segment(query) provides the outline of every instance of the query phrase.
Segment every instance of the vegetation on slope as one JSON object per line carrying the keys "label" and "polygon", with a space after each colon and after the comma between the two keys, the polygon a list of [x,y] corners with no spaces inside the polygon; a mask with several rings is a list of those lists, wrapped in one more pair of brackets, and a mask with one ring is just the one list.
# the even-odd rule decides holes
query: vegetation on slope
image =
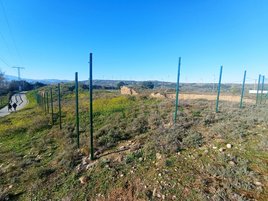
{"label": "vegetation on slope", "polygon": [[[0,119],[0,199],[23,200],[156,200],[267,200],[268,196],[267,188],[268,182],[267,127],[267,108],[263,106],[248,106],[240,111],[237,106],[233,107],[228,103],[222,103],[220,113],[215,114],[211,109],[214,103],[205,100],[185,101],[181,103],[178,121],[173,125],[173,101],[152,99],[142,95],[136,97],[119,95],[118,92],[104,91],[96,91],[94,95],[94,144],[96,148],[96,160],[91,162],[88,158],[89,148],[89,139],[88,96],[86,90],[80,89],[80,113],[81,147],[77,150],[75,127],[74,95],[70,86],[63,86],[63,129],[59,130],[58,125],[52,126],[50,122],[50,115],[45,113],[36,103],[34,91],[27,94],[31,104],[25,109],[21,111]],[[57,105],[53,110],[57,112]]]}

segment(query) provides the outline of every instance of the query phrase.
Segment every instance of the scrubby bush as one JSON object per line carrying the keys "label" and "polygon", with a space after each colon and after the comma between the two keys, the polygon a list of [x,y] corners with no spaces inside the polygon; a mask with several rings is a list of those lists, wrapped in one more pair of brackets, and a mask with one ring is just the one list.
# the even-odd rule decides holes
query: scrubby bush
{"label": "scrubby bush", "polygon": [[200,133],[193,131],[195,132],[189,132],[187,136],[182,140],[182,144],[184,148],[188,148],[195,147],[195,148],[200,147],[203,143],[203,137]]}

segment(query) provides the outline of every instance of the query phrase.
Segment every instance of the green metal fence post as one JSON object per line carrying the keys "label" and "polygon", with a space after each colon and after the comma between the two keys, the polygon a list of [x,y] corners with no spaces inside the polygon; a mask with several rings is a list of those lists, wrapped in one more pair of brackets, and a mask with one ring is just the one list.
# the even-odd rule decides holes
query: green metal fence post
{"label": "green metal fence post", "polygon": [[262,84],[261,91],[260,104],[262,103],[262,99],[263,95],[264,87],[265,76],[262,76]]}
{"label": "green metal fence post", "polygon": [[45,100],[44,93],[42,93],[42,107],[45,112]]}
{"label": "green metal fence post", "polygon": [[46,93],[44,91],[44,105],[45,113],[47,113],[47,108],[46,97]]}
{"label": "green metal fence post", "polygon": [[76,71],[75,76],[75,94],[76,110],[76,126],[77,142],[78,149],[80,146],[80,141],[79,136],[80,138],[79,134],[80,136],[79,129],[79,109],[78,94],[78,74]]}
{"label": "green metal fence post", "polygon": [[46,100],[47,104],[47,112],[49,115],[49,97],[48,92],[46,92],[46,96],[47,102]]}
{"label": "green metal fence post", "polygon": [[219,108],[219,101],[221,86],[222,72],[223,67],[222,65],[220,68],[220,73],[218,86],[218,90],[216,104],[216,110],[217,114],[219,111],[218,106]]}
{"label": "green metal fence post", "polygon": [[181,61],[181,57],[179,57],[178,68],[177,81],[176,90],[176,94],[175,107],[174,120],[174,124],[175,124],[177,119],[177,115],[179,100],[179,91],[180,75],[180,71]]}
{"label": "green metal fence post", "polygon": [[89,90],[90,106],[90,146],[91,160],[94,160],[94,152],[93,135],[93,93],[92,76],[93,78],[92,71],[92,61],[93,63],[92,53],[90,53],[89,70]]}
{"label": "green metal fence post", "polygon": [[48,92],[46,92],[47,102],[47,112],[49,115],[49,101]]}
{"label": "green metal fence post", "polygon": [[256,100],[256,104],[258,104],[258,102],[259,90],[260,86],[261,74],[259,74],[258,83],[257,89]]}
{"label": "green metal fence post", "polygon": [[53,99],[52,88],[50,88],[50,92],[51,106],[51,117],[52,125],[54,125],[54,120],[53,107]]}
{"label": "green metal fence post", "polygon": [[240,104],[240,108],[244,107],[243,106],[243,102],[244,92],[245,85],[246,75],[246,71],[245,69],[244,74],[243,81],[241,95]]}
{"label": "green metal fence post", "polygon": [[61,96],[60,87],[60,83],[58,83],[58,100],[59,114],[59,123],[60,129],[62,129],[62,125],[61,112]]}

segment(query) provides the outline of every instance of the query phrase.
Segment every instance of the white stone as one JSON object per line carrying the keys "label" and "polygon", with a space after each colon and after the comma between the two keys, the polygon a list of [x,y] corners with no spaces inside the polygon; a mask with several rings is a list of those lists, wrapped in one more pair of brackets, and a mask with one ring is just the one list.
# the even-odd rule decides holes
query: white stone
{"label": "white stone", "polygon": [[156,153],[156,157],[159,161],[162,157],[160,153]]}

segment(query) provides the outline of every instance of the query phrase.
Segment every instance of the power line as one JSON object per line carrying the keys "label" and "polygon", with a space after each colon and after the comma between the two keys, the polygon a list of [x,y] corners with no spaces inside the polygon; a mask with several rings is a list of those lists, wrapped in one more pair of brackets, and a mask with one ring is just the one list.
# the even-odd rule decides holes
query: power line
{"label": "power line", "polygon": [[21,56],[18,50],[14,37],[9,21],[7,15],[4,5],[2,1],[3,0],[0,0],[0,1],[4,15],[5,16],[5,20],[7,24],[10,34],[11,38],[13,42],[14,46],[15,49],[17,54],[20,61],[21,63],[22,58],[21,60]]}
{"label": "power line", "polygon": [[9,67],[11,67],[4,59],[0,57],[0,59],[3,63]]}
{"label": "power line", "polygon": [[7,41],[1,31],[0,30],[0,35],[6,46],[8,51],[10,57],[11,56],[12,58],[12,56],[9,45],[8,45]]}

